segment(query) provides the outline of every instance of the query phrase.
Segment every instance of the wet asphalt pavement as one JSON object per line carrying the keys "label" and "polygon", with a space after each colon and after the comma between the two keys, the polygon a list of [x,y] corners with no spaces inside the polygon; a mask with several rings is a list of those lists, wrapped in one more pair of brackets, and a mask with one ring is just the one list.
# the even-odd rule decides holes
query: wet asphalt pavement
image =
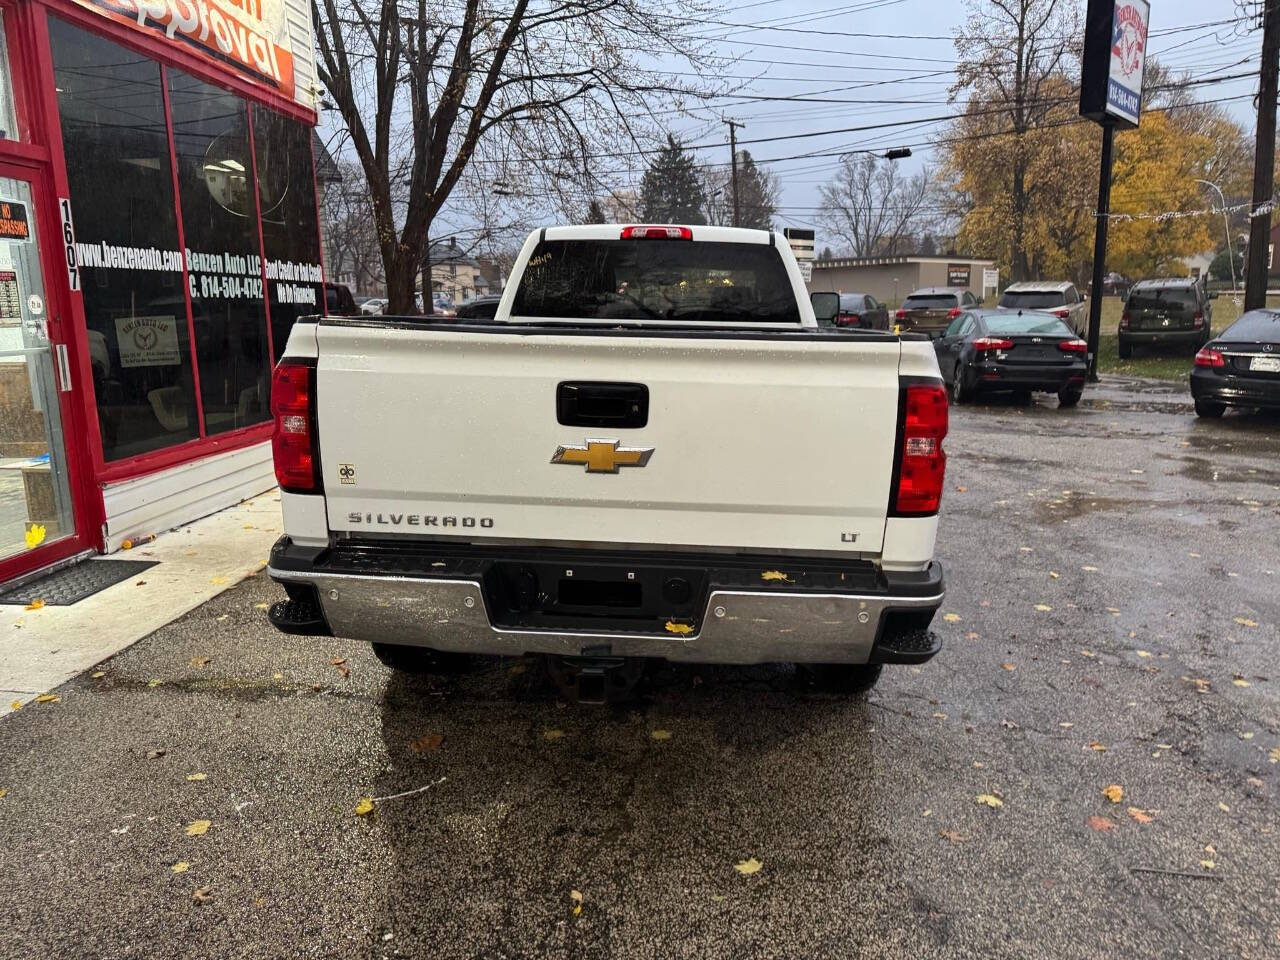
{"label": "wet asphalt pavement", "polygon": [[[1230,415],[1222,422],[1196,422],[1182,389],[1116,382],[1087,394],[1079,411],[998,402],[955,410],[939,553],[949,576],[943,654],[922,668],[892,667],[865,702],[810,693],[789,668],[667,668],[655,672],[641,701],[617,710],[562,704],[534,666],[489,660],[461,677],[408,680],[391,675],[358,643],[278,636],[259,607],[279,595],[266,577],[253,578],[58,690],[61,702],[31,705],[0,721],[0,957],[754,958],[759,957],[1280,957],[1280,419]],[[384,797],[436,783],[426,791],[380,802],[368,818],[352,813],[361,796]],[[752,876],[734,870],[750,857],[763,864]],[[212,821],[204,835],[185,835],[197,820]]]}

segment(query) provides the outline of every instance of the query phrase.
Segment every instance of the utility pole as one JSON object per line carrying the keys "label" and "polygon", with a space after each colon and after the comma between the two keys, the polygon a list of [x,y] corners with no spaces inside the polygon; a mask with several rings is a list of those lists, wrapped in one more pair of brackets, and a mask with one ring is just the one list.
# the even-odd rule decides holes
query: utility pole
{"label": "utility pole", "polygon": [[733,210],[733,226],[737,228],[740,224],[740,210],[738,176],[736,142],[736,128],[744,125],[732,120],[726,120],[730,131],[731,159],[731,175]]}
{"label": "utility pole", "polygon": [[1264,16],[1253,189],[1244,310],[1258,309],[1265,306],[1269,266],[1269,239],[1271,223],[1271,213],[1257,214],[1258,209],[1271,201],[1273,192],[1277,102],[1277,80],[1280,69],[1280,0],[1263,0]]}
{"label": "utility pole", "polygon": [[1103,137],[1102,141],[1092,278],[1089,299],[1089,320],[1087,332],[1088,366],[1088,378],[1092,383],[1098,380],[1097,367],[1100,344],[1100,333],[1105,263],[1109,222],[1115,124],[1105,121],[1102,125]]}

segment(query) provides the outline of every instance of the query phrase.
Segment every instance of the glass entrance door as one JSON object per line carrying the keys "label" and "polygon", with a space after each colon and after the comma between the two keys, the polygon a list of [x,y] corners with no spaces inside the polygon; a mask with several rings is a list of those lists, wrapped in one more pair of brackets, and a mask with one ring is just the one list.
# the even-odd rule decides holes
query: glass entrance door
{"label": "glass entrance door", "polygon": [[56,243],[56,239],[37,236],[38,191],[20,169],[0,166],[0,568],[9,576],[44,565],[65,552],[77,535],[71,494],[70,471],[64,433],[63,394],[71,390],[72,380],[66,346],[56,339],[48,286],[41,265],[41,243]]}

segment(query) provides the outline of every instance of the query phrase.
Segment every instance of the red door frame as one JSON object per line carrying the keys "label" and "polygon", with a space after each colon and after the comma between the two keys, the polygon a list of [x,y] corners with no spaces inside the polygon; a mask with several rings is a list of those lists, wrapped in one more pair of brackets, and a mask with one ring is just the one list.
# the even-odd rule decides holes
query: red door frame
{"label": "red door frame", "polygon": [[[249,104],[258,103],[314,127],[317,114],[248,77],[221,67],[179,43],[170,42],[161,34],[138,30],[110,19],[69,0],[0,0],[11,48],[30,52],[30,56],[9,58],[15,74],[15,100],[30,129],[31,144],[0,140],[0,159],[9,154],[43,161],[48,167],[55,198],[70,196],[57,103],[47,17],[51,14],[159,62],[164,70],[172,66],[244,98]],[[210,437],[203,437],[124,460],[105,461],[92,386],[91,362],[82,332],[87,328],[82,298],[59,285],[59,290],[70,302],[66,312],[71,322],[68,344],[75,382],[87,386],[78,390],[77,435],[83,442],[85,485],[92,544],[102,550],[105,515],[101,489],[108,483],[130,479],[216,454],[259,444],[270,437],[270,422]],[[43,215],[57,219],[56,237],[61,225],[53,202]],[[174,201],[180,221],[180,199],[175,191]],[[15,32],[21,30],[21,40],[15,43]],[[0,563],[0,579],[4,579],[4,567]]]}

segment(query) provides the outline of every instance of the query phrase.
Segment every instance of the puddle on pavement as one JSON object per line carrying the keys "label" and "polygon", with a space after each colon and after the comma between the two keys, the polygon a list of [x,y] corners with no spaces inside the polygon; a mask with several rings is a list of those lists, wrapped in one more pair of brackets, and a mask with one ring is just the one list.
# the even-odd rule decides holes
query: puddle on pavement
{"label": "puddle on pavement", "polygon": [[1280,471],[1238,466],[1225,466],[1204,458],[1196,457],[1175,458],[1171,458],[1182,461],[1183,465],[1178,471],[1179,475],[1198,481],[1212,483],[1255,483],[1273,486],[1280,486]]}
{"label": "puddle on pavement", "polygon": [[1111,510],[1128,510],[1138,506],[1149,506],[1151,501],[1134,499],[1071,494],[1049,501],[1042,501],[1034,504],[1034,510],[1038,521],[1043,524],[1058,523],[1064,520],[1075,519],[1095,513]]}

